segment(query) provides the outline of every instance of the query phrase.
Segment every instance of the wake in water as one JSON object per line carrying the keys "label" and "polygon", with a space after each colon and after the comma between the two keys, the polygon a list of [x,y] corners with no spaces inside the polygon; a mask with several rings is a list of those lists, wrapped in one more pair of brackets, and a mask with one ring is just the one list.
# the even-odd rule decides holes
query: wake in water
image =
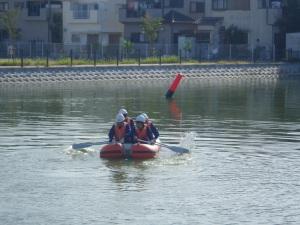
{"label": "wake in water", "polygon": [[80,158],[82,159],[86,157],[87,156],[93,156],[93,158],[96,154],[97,156],[97,149],[91,148],[90,147],[81,149],[73,149],[72,146],[68,147],[64,152],[68,155],[69,155],[73,158]]}
{"label": "wake in water", "polygon": [[195,143],[196,133],[194,132],[187,132],[189,133],[184,133],[180,140],[179,146],[189,149],[190,151],[195,147]]}

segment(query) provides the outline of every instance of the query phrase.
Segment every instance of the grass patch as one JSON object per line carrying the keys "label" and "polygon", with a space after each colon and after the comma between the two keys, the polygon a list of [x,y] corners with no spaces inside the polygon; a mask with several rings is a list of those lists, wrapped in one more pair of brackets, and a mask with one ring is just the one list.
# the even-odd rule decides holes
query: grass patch
{"label": "grass patch", "polygon": [[[208,61],[200,61],[192,59],[188,59],[182,58],[182,64],[247,64],[252,63],[248,61],[234,60],[230,60]],[[36,58],[32,59],[26,58],[23,61],[24,66],[39,66],[46,67],[46,58]],[[49,59],[49,66],[71,66],[71,59],[68,57],[64,58],[54,59]],[[0,59],[0,66],[21,66],[21,59]],[[173,56],[161,56],[161,64],[179,64],[179,58],[175,55]],[[94,60],[90,59],[73,59],[72,64],[73,66],[80,65],[90,65],[90,66],[94,65]],[[109,59],[100,59],[96,60],[96,65],[116,65],[117,61],[114,57]],[[146,58],[141,58],[140,64],[159,64],[160,60],[159,57],[148,57]],[[123,65],[129,64],[138,65],[138,58],[127,58],[125,59],[120,59],[118,64]]]}
{"label": "grass patch", "polygon": [[21,64],[21,60],[17,59],[0,59],[0,66],[19,66]]}

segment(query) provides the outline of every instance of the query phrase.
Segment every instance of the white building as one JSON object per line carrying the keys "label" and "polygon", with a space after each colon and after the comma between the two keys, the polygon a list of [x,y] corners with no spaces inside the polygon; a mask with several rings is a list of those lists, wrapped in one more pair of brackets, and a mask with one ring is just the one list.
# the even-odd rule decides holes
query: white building
{"label": "white building", "polygon": [[259,52],[264,52],[265,56],[260,57],[270,58],[275,51],[277,41],[279,32],[276,22],[282,15],[282,0],[127,0],[127,4],[120,9],[120,20],[124,25],[124,38],[132,41],[137,45],[141,45],[146,43],[144,35],[141,30],[142,16],[147,15],[154,18],[163,17],[163,24],[162,28],[159,32],[157,43],[166,46],[165,49],[166,54],[178,54],[178,49],[182,52],[187,51],[182,47],[189,42],[193,44],[189,51],[193,56],[205,59],[215,56],[221,58],[231,58],[231,53],[236,53],[236,55],[244,55],[243,58],[249,58],[254,51]]}
{"label": "white building", "polygon": [[[245,42],[242,44],[246,44],[254,46],[258,44],[264,46],[268,46],[272,47],[274,43],[274,36],[278,31],[276,30],[275,23],[282,15],[281,0],[213,0],[209,1],[206,1],[204,21],[205,22],[201,23],[201,17],[199,21],[198,31],[207,31],[210,35],[210,43],[218,42],[218,38],[213,35],[220,35],[220,27],[228,28],[232,25],[245,32]],[[205,20],[207,16],[209,20]],[[217,18],[214,21],[213,18]]]}
{"label": "white building", "polygon": [[118,14],[120,6],[125,3],[125,0],[63,0],[63,40],[64,44],[97,45],[105,46],[110,45],[119,44],[119,42],[123,32],[123,25],[119,21]]}

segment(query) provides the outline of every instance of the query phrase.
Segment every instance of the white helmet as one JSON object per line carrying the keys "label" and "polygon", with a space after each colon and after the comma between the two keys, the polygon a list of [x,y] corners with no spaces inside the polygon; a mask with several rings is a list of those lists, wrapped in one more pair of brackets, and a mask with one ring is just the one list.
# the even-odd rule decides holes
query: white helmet
{"label": "white helmet", "polygon": [[145,119],[146,120],[144,116],[145,115],[140,114],[142,115],[138,115],[136,118],[136,122],[140,122],[145,123]]}
{"label": "white helmet", "polygon": [[140,114],[144,116],[146,120],[149,119],[148,115],[145,113]]}
{"label": "white helmet", "polygon": [[122,115],[127,114],[128,114],[127,110],[123,108],[121,108],[118,113],[119,114],[124,114]]}
{"label": "white helmet", "polygon": [[125,118],[122,114],[118,114],[116,117],[115,122],[120,123],[122,123],[125,119]]}

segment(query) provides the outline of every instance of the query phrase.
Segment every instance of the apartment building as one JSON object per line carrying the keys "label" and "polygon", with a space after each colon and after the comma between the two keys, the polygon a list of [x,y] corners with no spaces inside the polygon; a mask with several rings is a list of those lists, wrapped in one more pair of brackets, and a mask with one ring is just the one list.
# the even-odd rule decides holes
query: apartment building
{"label": "apartment building", "polygon": [[245,34],[241,41],[242,42],[237,44],[248,44],[254,46],[258,44],[265,46],[272,46],[274,43],[274,37],[278,31],[275,24],[282,14],[282,4],[280,0],[214,0],[210,1],[206,1],[206,9],[205,16],[216,18],[222,18],[222,23],[217,26],[210,26],[201,20],[206,18],[200,18],[197,22],[199,31],[207,30],[210,34],[212,44],[216,40],[222,41],[222,31],[223,31],[233,25],[239,29]]}
{"label": "apartment building", "polygon": [[[18,41],[24,42],[28,42],[33,44],[40,43],[57,42],[61,42],[61,36],[60,27],[61,21],[62,5],[61,1],[37,0],[0,0],[0,14],[5,12],[9,10],[17,10],[17,26],[19,33]],[[10,40],[7,32],[1,24],[0,27],[0,42],[6,41]]]}
{"label": "apartment building", "polygon": [[196,20],[204,15],[205,11],[205,2],[192,0],[144,0],[127,0],[126,4],[120,10],[120,20],[124,25],[124,38],[136,43],[142,43],[146,41],[143,33],[141,29],[142,18],[146,15],[152,18],[157,18],[159,17],[163,19],[163,26],[159,35],[158,42],[164,44],[174,44],[178,42],[178,36],[183,35],[189,36],[194,35],[197,27],[195,23]]}
{"label": "apartment building", "polygon": [[104,46],[111,45],[115,45],[119,44],[122,35],[123,29],[123,25],[119,22],[118,17],[118,11],[121,5],[125,3],[125,0],[113,0],[115,1],[107,0],[63,0],[63,30],[64,42],[65,44],[92,45],[99,45]]}
{"label": "apartment building", "polygon": [[[282,4],[281,0],[127,0],[125,5],[120,9],[120,20],[124,25],[124,37],[129,40],[136,43],[144,43],[146,40],[140,26],[143,16],[147,15],[153,18],[161,17],[163,20],[163,27],[159,33],[159,37],[157,43],[174,45],[178,44],[179,37],[192,37],[196,43],[206,43],[216,47],[222,44],[239,44],[272,46],[277,30],[275,23],[277,19],[281,17],[281,8]],[[230,27],[234,27],[240,31],[241,37],[238,43],[234,42],[225,38],[225,33]]]}

